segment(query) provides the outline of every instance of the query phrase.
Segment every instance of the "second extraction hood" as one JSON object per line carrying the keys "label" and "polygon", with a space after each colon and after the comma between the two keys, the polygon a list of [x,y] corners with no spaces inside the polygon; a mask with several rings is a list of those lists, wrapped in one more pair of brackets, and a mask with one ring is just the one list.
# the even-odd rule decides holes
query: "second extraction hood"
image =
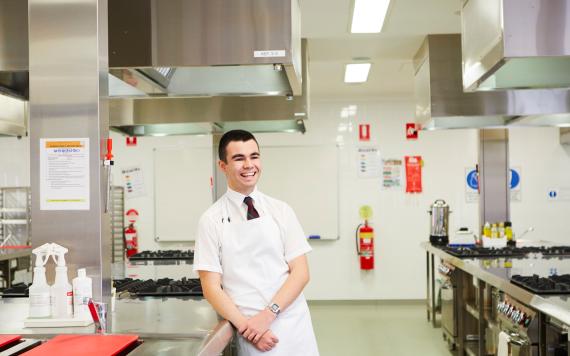
{"label": "second extraction hood", "polygon": [[117,0],[109,1],[109,61],[110,73],[122,82],[112,80],[109,96],[132,97],[156,96],[173,97],[221,96],[297,96],[302,94],[300,21],[299,0]]}
{"label": "second extraction hood", "polygon": [[461,35],[457,34],[448,35],[428,35],[414,58],[415,76],[416,120],[426,129],[484,128],[501,127],[509,125],[537,125],[554,126],[553,122],[547,120],[554,114],[570,113],[570,91],[565,89],[547,90],[524,90],[464,92],[462,84],[461,57]]}
{"label": "second extraction hood", "polygon": [[461,13],[462,21],[463,51],[463,81],[464,89],[469,91],[480,90],[497,90],[543,88],[570,88],[570,0],[464,0]]}

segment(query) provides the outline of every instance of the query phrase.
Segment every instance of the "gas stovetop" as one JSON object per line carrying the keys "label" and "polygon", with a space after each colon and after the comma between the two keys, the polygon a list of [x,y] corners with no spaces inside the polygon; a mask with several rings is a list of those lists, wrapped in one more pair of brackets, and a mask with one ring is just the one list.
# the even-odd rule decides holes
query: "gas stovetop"
{"label": "gas stovetop", "polygon": [[160,250],[156,251],[145,251],[138,253],[128,258],[132,261],[137,261],[160,260],[186,260],[193,261],[194,257],[194,251],[190,250],[184,250],[186,251],[178,250]]}
{"label": "gas stovetop", "polygon": [[530,276],[513,275],[511,278],[511,282],[536,294],[570,294],[570,274],[558,275],[553,275],[549,277],[539,277],[537,274]]}
{"label": "gas stovetop", "polygon": [[544,256],[570,256],[570,246],[554,246],[546,247],[542,246],[538,247],[521,247],[509,246],[501,248],[489,248],[477,246],[473,247],[442,247],[443,250],[456,257],[463,258],[473,258],[496,257],[523,257],[529,254],[536,254],[540,253]]}
{"label": "gas stovetop", "polygon": [[28,297],[29,295],[29,290],[28,292],[29,284],[19,283],[13,285],[9,288],[5,288],[4,290],[0,292],[0,295],[4,298],[13,298]]}
{"label": "gas stovetop", "polygon": [[117,293],[126,292],[133,296],[157,296],[161,297],[176,296],[203,296],[203,292],[199,279],[191,279],[183,278],[180,280],[175,280],[168,278],[164,278],[156,280],[143,280],[126,278],[126,279],[115,280],[114,283]]}

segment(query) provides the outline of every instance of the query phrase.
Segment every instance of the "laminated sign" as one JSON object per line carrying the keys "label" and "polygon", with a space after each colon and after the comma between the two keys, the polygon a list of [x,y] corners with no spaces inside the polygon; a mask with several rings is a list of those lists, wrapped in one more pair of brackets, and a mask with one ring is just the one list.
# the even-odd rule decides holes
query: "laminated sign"
{"label": "laminated sign", "polygon": [[421,174],[422,164],[422,160],[421,156],[405,156],[406,181],[406,193],[422,193],[422,178]]}

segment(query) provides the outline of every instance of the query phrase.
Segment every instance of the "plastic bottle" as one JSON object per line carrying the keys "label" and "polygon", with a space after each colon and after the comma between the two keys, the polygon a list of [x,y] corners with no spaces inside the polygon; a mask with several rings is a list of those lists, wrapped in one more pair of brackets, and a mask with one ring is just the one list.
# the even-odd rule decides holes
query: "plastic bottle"
{"label": "plastic bottle", "polygon": [[72,287],[68,280],[67,269],[64,256],[68,251],[68,249],[54,243],[52,243],[52,255],[56,264],[56,272],[55,283],[51,287],[52,315],[53,318],[71,318],[73,315],[73,296]]}
{"label": "plastic bottle", "polygon": [[92,279],[86,276],[86,271],[83,267],[83,269],[78,269],[77,272],[78,276],[72,280],[73,292],[73,306],[74,318],[85,320],[91,320],[91,316],[88,307],[88,302],[91,297],[92,299]]}
{"label": "plastic bottle", "polygon": [[498,231],[499,238],[504,238],[505,236],[505,227],[504,222],[500,222],[499,224]]}
{"label": "plastic bottle", "polygon": [[483,227],[483,236],[489,238],[491,237],[491,226],[489,222],[485,222],[485,223]]}
{"label": "plastic bottle", "polygon": [[33,282],[29,289],[29,318],[47,318],[51,316],[50,291],[50,287],[47,283],[45,266],[51,254],[51,244],[47,243],[31,251],[36,255],[34,271]]}
{"label": "plastic bottle", "polygon": [[499,237],[499,229],[497,228],[497,224],[493,224],[492,226],[491,224],[491,238],[493,239],[497,239],[495,238]]}

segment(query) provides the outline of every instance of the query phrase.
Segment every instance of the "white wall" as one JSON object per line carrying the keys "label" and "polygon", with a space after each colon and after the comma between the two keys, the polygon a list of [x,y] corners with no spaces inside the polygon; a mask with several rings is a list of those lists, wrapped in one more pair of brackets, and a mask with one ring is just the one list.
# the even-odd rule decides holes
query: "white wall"
{"label": "white wall", "polygon": [[[444,198],[452,206],[451,231],[460,226],[467,226],[475,230],[478,219],[477,204],[465,204],[463,176],[465,167],[475,166],[477,156],[477,136],[475,130],[467,130],[432,132],[420,132],[419,141],[406,141],[404,123],[413,121],[414,104],[411,98],[377,98],[368,100],[316,100],[312,102],[310,119],[306,122],[307,134],[269,134],[257,135],[261,145],[310,145],[331,144],[338,140],[344,143],[341,164],[341,238],[337,241],[310,241],[314,251],[309,255],[311,281],[304,294],[310,299],[417,299],[425,297],[425,254],[419,247],[420,242],[429,240],[429,225],[428,206],[437,198]],[[406,155],[421,155],[424,159],[423,183],[424,193],[415,195],[406,194],[402,191],[382,191],[380,179],[358,179],[357,174],[356,149],[358,145],[358,123],[371,123],[372,141],[364,146],[378,146],[384,158],[402,158]],[[360,206],[367,204],[374,208],[373,222],[376,234],[376,267],[374,271],[360,271],[355,249],[354,232],[360,221],[358,210]],[[355,105],[356,113],[343,118],[343,109]],[[285,163],[294,168],[295,158]],[[352,129],[341,131],[344,127]]]}
{"label": "white wall", "polygon": [[[510,163],[511,167],[521,167],[522,202],[511,202],[511,217],[515,233],[521,233],[529,227],[534,227],[535,231],[524,236],[525,239],[554,241],[565,244],[570,244],[570,224],[566,224],[570,215],[570,147],[559,143],[559,128],[519,128],[509,130],[509,141]],[[559,199],[553,200],[548,198],[548,190],[559,189]]]}

